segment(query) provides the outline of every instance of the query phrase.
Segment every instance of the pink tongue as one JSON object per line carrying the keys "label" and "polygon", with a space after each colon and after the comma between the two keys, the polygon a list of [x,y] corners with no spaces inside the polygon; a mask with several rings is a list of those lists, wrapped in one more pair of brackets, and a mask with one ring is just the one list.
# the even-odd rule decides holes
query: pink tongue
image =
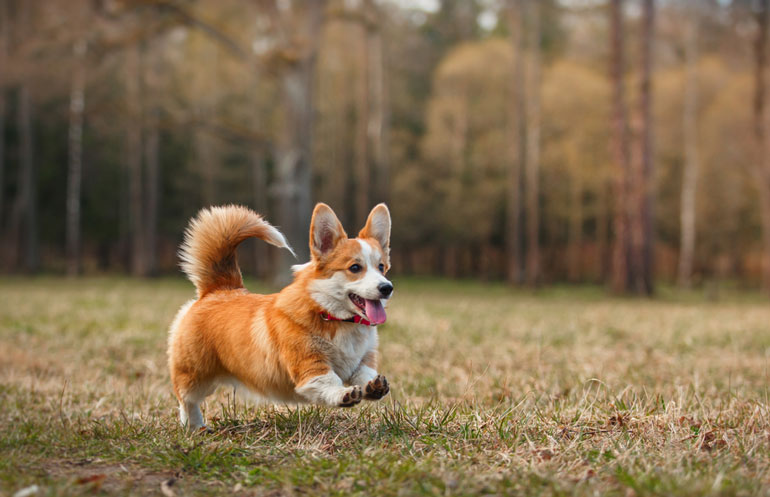
{"label": "pink tongue", "polygon": [[386,313],[382,304],[380,300],[373,300],[365,299],[365,311],[369,321],[374,325],[378,325],[384,323],[386,320]]}

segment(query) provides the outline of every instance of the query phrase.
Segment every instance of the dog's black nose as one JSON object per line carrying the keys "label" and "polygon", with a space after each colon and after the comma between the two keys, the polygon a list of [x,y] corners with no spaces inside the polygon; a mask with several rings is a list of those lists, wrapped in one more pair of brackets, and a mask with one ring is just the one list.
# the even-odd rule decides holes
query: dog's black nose
{"label": "dog's black nose", "polygon": [[388,283],[381,283],[378,287],[378,289],[383,297],[385,298],[389,297],[392,293],[393,292],[393,288],[392,284]]}

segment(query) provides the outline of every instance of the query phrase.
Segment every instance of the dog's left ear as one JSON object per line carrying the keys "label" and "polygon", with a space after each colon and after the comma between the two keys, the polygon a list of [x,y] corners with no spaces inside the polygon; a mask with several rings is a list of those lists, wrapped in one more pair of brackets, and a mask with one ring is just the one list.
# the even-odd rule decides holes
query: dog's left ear
{"label": "dog's left ear", "polygon": [[374,238],[379,242],[386,255],[389,254],[389,244],[391,228],[391,219],[388,207],[384,203],[380,203],[372,209],[368,217],[366,224],[363,229],[359,232],[358,237],[363,238]]}
{"label": "dog's left ear", "polygon": [[311,221],[310,234],[310,251],[313,258],[318,260],[322,259],[327,255],[342,241],[347,239],[347,235],[333,210],[327,205],[323,203],[318,203],[314,209]]}

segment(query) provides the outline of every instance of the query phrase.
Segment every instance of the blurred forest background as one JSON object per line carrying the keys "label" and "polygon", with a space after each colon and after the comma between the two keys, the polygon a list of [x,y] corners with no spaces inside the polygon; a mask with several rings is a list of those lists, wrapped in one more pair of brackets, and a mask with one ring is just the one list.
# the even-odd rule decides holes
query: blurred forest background
{"label": "blurred forest background", "polygon": [[[685,287],[724,279],[770,290],[770,114],[767,102],[768,0],[189,0],[0,0],[0,267],[5,273],[61,272],[75,275],[119,271],[144,276],[176,272],[176,251],[188,219],[203,206],[234,202],[251,206],[281,228],[302,259],[307,257],[307,230],[313,202],[329,202],[353,236],[375,202],[388,201],[393,215],[393,268],[398,273],[505,280],[533,286],[562,281],[603,283],[617,292],[652,293],[655,282],[677,282]],[[287,255],[262,243],[249,243],[240,254],[244,272],[264,278],[286,277]]]}

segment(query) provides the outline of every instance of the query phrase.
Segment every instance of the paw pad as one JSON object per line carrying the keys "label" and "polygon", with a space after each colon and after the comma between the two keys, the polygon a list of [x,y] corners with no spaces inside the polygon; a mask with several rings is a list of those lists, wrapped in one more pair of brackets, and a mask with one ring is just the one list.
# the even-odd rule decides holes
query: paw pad
{"label": "paw pad", "polygon": [[379,375],[368,383],[365,388],[365,398],[369,400],[378,400],[385,396],[389,391],[389,385],[387,379],[383,375]]}
{"label": "paw pad", "polygon": [[361,401],[363,397],[361,387],[356,385],[354,386],[343,395],[340,405],[340,407],[349,407],[353,406],[357,404]]}

